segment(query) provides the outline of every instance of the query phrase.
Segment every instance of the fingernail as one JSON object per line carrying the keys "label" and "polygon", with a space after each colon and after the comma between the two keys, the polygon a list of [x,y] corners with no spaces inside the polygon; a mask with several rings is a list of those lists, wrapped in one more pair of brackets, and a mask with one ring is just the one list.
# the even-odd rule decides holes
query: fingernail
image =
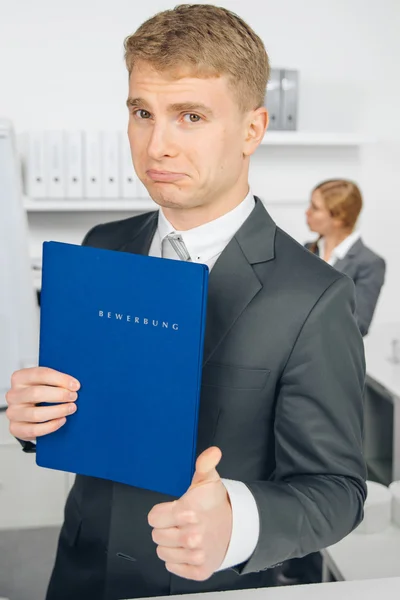
{"label": "fingernail", "polygon": [[75,401],[77,398],[77,393],[75,392],[70,392],[68,395],[68,396],[70,400]]}
{"label": "fingernail", "polygon": [[77,409],[77,408],[76,404],[70,404],[68,407],[68,411],[70,414],[74,413]]}
{"label": "fingernail", "polygon": [[64,417],[65,418],[61,418],[59,422],[61,427],[63,425],[66,423],[66,418]]}
{"label": "fingernail", "polygon": [[69,386],[70,389],[73,390],[78,390],[80,386],[79,382],[76,380],[71,380]]}

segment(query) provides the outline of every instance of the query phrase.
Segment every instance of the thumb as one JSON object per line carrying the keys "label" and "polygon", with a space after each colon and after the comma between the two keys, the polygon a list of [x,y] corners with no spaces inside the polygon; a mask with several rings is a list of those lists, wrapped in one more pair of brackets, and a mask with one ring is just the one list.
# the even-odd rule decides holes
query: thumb
{"label": "thumb", "polygon": [[197,458],[196,465],[196,469],[191,484],[191,488],[208,483],[215,482],[221,479],[216,469],[222,457],[222,453],[220,449],[216,447],[211,447],[206,450]]}

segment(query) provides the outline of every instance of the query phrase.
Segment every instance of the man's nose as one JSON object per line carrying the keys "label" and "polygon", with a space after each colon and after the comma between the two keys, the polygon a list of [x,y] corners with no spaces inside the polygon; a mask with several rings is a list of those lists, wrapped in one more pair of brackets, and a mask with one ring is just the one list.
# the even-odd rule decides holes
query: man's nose
{"label": "man's nose", "polygon": [[148,146],[148,156],[155,160],[159,160],[166,156],[173,156],[176,152],[176,145],[174,141],[173,131],[167,125],[161,124],[155,124],[153,127],[151,137]]}

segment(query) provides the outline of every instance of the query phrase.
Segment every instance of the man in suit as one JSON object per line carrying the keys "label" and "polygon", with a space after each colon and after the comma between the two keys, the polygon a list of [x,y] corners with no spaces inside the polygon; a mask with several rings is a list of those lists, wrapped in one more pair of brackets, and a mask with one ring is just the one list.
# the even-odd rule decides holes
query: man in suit
{"label": "man in suit", "polygon": [[[351,281],[309,253],[275,225],[259,199],[248,188],[249,159],[262,140],[269,121],[263,100],[269,71],[268,60],[262,41],[240,18],[225,9],[206,5],[183,5],[150,18],[125,44],[129,79],[129,136],[135,169],[161,211],[98,226],[88,233],[83,243],[95,247],[207,263],[210,273],[196,469],[191,488],[179,499],[103,480],[78,475],[69,497],[47,600],[102,598],[109,600],[273,585],[273,567],[291,557],[302,556],[338,541],[362,520],[365,495],[365,468],[361,450],[362,398],[365,370],[362,341],[354,317],[354,289]],[[74,405],[79,384],[68,375],[36,367],[15,373],[7,396],[12,433],[23,441],[26,450],[34,450],[33,440],[62,426]],[[40,400],[54,403],[51,407],[35,407]],[[110,410],[118,410],[118,397],[110,403]]]}

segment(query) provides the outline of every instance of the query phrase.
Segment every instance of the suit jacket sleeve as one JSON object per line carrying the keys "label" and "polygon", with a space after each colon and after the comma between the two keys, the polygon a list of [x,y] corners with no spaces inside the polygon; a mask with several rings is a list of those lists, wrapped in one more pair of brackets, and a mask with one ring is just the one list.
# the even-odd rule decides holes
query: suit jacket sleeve
{"label": "suit jacket sleeve", "polygon": [[385,274],[385,261],[377,256],[375,261],[360,266],[359,272],[354,280],[356,292],[356,315],[361,334],[365,336],[368,332],[376,306],[381,289],[384,282]]}
{"label": "suit jacket sleeve", "polygon": [[269,568],[289,558],[300,557],[328,546],[340,540],[359,524],[363,516],[363,507],[366,496],[366,471],[362,454],[363,394],[365,367],[363,344],[354,316],[354,285],[347,277],[341,276],[324,293],[316,303],[302,327],[282,374],[277,397],[275,424],[275,452],[276,470],[273,480],[248,483],[257,503],[260,519],[260,534],[258,544],[251,558],[237,570],[244,574]]}

